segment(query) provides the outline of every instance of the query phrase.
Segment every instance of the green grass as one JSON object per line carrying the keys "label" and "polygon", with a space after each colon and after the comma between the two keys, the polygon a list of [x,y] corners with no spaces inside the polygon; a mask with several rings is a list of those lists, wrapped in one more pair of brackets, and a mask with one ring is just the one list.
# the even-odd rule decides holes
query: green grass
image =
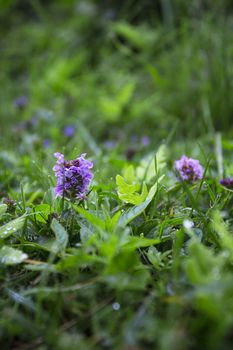
{"label": "green grass", "polygon": [[[112,1],[111,6],[103,1],[52,1],[48,4],[43,1],[20,2],[12,1],[0,2],[1,16],[1,38],[0,79],[1,83],[0,206],[0,344],[2,349],[178,349],[232,349],[233,299],[232,274],[233,253],[232,192],[219,184],[220,178],[233,176],[232,155],[232,77],[233,71],[232,6],[229,1],[202,2],[190,1],[189,5],[184,1],[145,3],[143,9],[140,1]],[[65,153],[66,159],[73,159],[83,153],[94,162],[94,176],[87,199],[76,203],[54,197],[55,176],[52,169],[55,163],[53,152]],[[199,159],[204,169],[204,179],[194,184],[178,181],[173,164],[183,154]],[[15,106],[14,101],[23,94],[28,97],[27,106],[20,108]],[[75,133],[73,137],[64,136],[64,127],[68,125],[74,125]],[[148,144],[142,143],[145,136],[150,138]]]}

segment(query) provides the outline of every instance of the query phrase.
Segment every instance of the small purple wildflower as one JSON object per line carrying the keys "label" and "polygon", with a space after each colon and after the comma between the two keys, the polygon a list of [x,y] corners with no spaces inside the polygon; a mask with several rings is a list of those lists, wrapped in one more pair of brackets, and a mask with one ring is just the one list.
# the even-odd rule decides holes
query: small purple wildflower
{"label": "small purple wildflower", "polygon": [[73,137],[75,133],[75,129],[73,125],[68,125],[64,127],[63,131],[65,136],[68,137]]}
{"label": "small purple wildflower", "polygon": [[39,121],[38,117],[34,115],[31,119],[30,122],[30,123],[32,127],[36,127],[37,126]]}
{"label": "small purple wildflower", "polygon": [[51,142],[51,140],[47,138],[43,140],[43,146],[44,148],[48,148],[50,146]]}
{"label": "small purple wildflower", "polygon": [[229,189],[233,189],[233,178],[224,178],[226,179],[221,179],[219,182],[221,185]]}
{"label": "small purple wildflower", "polygon": [[148,146],[150,143],[150,138],[149,137],[145,135],[145,137],[144,135],[141,139],[141,145],[146,146]]}
{"label": "small purple wildflower", "polygon": [[21,96],[15,99],[14,102],[14,106],[21,109],[25,107],[26,107],[26,106],[28,103],[28,97],[23,95],[24,96]]}
{"label": "small purple wildflower", "polygon": [[8,213],[12,213],[12,215],[15,211],[17,203],[11,198],[3,198],[3,204],[6,204],[7,206],[7,211]]}
{"label": "small purple wildflower", "polygon": [[105,142],[104,145],[107,149],[111,150],[115,148],[116,144],[114,141],[110,140],[109,140]]}
{"label": "small purple wildflower", "polygon": [[186,157],[188,156],[183,155],[180,160],[175,161],[175,169],[178,173],[181,180],[193,182],[202,179],[203,175],[203,169],[201,165],[198,160],[190,158]]}
{"label": "small purple wildflower", "polygon": [[85,154],[83,154],[75,160],[65,161],[63,154],[57,152],[53,154],[57,159],[56,165],[53,168],[57,181],[56,188],[55,186],[56,197],[63,197],[70,199],[81,199],[85,198],[85,194],[87,193],[88,187],[92,179],[93,175],[90,169],[93,167],[93,163],[85,159]]}

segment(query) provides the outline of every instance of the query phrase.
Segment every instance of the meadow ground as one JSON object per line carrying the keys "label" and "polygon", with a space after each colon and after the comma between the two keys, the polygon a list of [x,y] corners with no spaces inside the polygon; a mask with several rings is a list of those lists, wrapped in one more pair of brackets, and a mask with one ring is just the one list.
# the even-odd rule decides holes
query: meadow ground
{"label": "meadow ground", "polygon": [[233,7],[230,1],[175,0],[171,1],[96,1],[92,0],[26,1],[0,1],[0,80],[1,84],[0,105],[1,140],[0,151],[0,349],[26,350],[31,349],[124,349],[128,350],[151,349],[231,349],[233,338],[233,286],[232,282],[233,246],[232,198],[233,184]]}

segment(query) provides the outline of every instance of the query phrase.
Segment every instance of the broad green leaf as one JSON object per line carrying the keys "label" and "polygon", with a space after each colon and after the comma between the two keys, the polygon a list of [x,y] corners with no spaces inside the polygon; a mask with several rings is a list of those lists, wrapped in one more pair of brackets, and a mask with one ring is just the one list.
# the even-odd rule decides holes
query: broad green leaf
{"label": "broad green leaf", "polygon": [[119,210],[118,212],[114,214],[114,215],[110,220],[110,221],[108,225],[108,227],[110,231],[114,231],[114,230],[116,227],[118,222],[121,215],[121,213]]}
{"label": "broad green leaf", "polygon": [[130,165],[126,167],[123,172],[123,176],[124,180],[128,183],[133,183],[135,180],[135,173],[134,166],[132,165]]}
{"label": "broad green leaf", "polygon": [[138,48],[143,48],[144,44],[144,42],[142,39],[141,33],[133,26],[126,22],[116,22],[112,27],[112,28],[117,34],[122,36],[127,40],[133,45]]}
{"label": "broad green leaf", "polygon": [[112,97],[113,98],[106,96],[102,96],[99,102],[99,104],[101,111],[102,114],[105,118],[106,119],[110,121],[115,121],[119,118],[121,110],[121,107],[119,103]]}
{"label": "broad green leaf", "polygon": [[231,234],[229,233],[227,225],[224,222],[221,217],[219,212],[217,211],[216,210],[213,214],[213,218],[212,227],[215,232],[219,235],[220,245],[230,253],[231,260],[233,261],[233,238]]}
{"label": "broad green leaf", "polygon": [[59,250],[58,247],[57,239],[55,238],[53,238],[48,240],[43,243],[38,244],[36,245],[37,249],[41,249],[46,251],[49,252],[56,254],[57,254]]}
{"label": "broad green leaf", "polygon": [[148,251],[147,254],[148,259],[149,259],[152,264],[157,270],[161,270],[162,260],[162,253],[155,248],[156,247],[151,246]]}
{"label": "broad green leaf", "polygon": [[121,194],[132,194],[139,190],[140,188],[140,184],[136,183],[136,184],[134,183],[128,184],[125,180],[121,175],[117,175],[116,178],[116,183],[118,187],[118,192]]}
{"label": "broad green leaf", "polygon": [[0,219],[7,210],[7,205],[5,204],[1,204],[0,207]]}
{"label": "broad green leaf", "polygon": [[148,238],[131,236],[130,238],[129,236],[129,242],[126,243],[121,246],[121,248],[129,250],[134,250],[140,248],[152,246],[156,244],[162,243],[161,242],[161,240],[156,238],[157,239],[152,239]]}
{"label": "broad green leaf", "polygon": [[52,230],[55,234],[56,239],[55,243],[54,243],[57,250],[63,253],[68,243],[68,235],[66,231],[62,225],[55,219],[53,219],[51,224],[51,228]]}
{"label": "broad green leaf", "polygon": [[124,226],[126,225],[142,213],[150,203],[154,197],[156,193],[157,189],[157,183],[155,183],[151,188],[147,196],[146,200],[142,203],[131,208],[125,211],[121,216],[118,222],[120,226]]}
{"label": "broad green leaf", "polygon": [[189,256],[186,262],[186,271],[190,281],[194,284],[207,285],[207,284],[218,280],[220,275],[220,269],[222,264],[222,260],[219,256],[215,256],[212,250],[206,247],[195,238],[194,236],[189,244]]}
{"label": "broad green leaf", "polygon": [[119,175],[116,176],[116,183],[118,187],[117,189],[119,198],[126,203],[137,205],[145,201],[146,197],[147,197],[148,193],[147,187],[145,183],[142,184],[142,189],[141,193],[138,193],[141,187],[140,182],[135,182],[136,179],[134,170],[132,166],[129,166],[124,172],[124,177],[123,177]]}
{"label": "broad green leaf", "polygon": [[62,271],[71,269],[72,270],[78,269],[81,267],[85,267],[91,265],[95,265],[99,264],[103,265],[105,262],[105,258],[99,256],[94,254],[89,254],[79,249],[73,249],[72,254],[74,255],[66,256],[56,264],[56,269],[58,272],[62,272]]}
{"label": "broad green leaf", "polygon": [[94,233],[93,230],[94,230],[93,226],[90,225],[85,223],[84,226],[81,222],[80,224],[80,234],[81,242],[83,243],[87,241],[91,238]]}
{"label": "broad green leaf", "polygon": [[7,246],[3,246],[0,250],[0,263],[7,265],[13,265],[18,264],[22,262],[29,257],[27,255],[21,251]]}
{"label": "broad green leaf", "polygon": [[46,204],[41,204],[34,207],[34,209],[37,222],[38,221],[44,223],[46,223],[49,215],[51,211],[50,205]]}
{"label": "broad green leaf", "polygon": [[124,21],[117,21],[119,22],[114,22],[111,28],[113,32],[119,35],[125,39],[126,40],[134,47],[141,49],[151,47],[154,43],[157,37],[157,32],[155,31],[150,31],[148,27],[144,25],[136,26],[131,25],[131,24]]}
{"label": "broad green leaf", "polygon": [[22,243],[21,246],[24,246],[32,248],[36,251],[42,251],[51,252],[56,254],[57,253],[56,240],[55,238],[51,238],[47,239],[42,241],[43,242],[36,243],[32,242]]}
{"label": "broad green leaf", "polygon": [[[141,194],[137,193],[138,192],[128,193],[126,192],[126,188],[125,189],[123,185],[121,188],[121,190],[124,190],[125,192],[123,193],[119,191],[118,194],[119,197],[123,202],[132,204],[137,205],[143,202],[146,198],[148,194],[148,192],[147,187],[145,183],[143,183],[142,190]],[[119,183],[118,180],[117,183]]]}
{"label": "broad green leaf", "polygon": [[144,211],[151,201],[151,199],[147,199],[147,200],[139,205],[133,207],[125,211],[121,216],[119,220],[119,225],[124,227],[126,225],[138,216]]}
{"label": "broad green leaf", "polygon": [[103,230],[105,229],[105,224],[104,220],[102,220],[98,217],[93,214],[89,211],[88,211],[83,208],[76,206],[75,205],[75,210],[79,212],[92,226],[99,228]]}
{"label": "broad green leaf", "polygon": [[131,82],[129,82],[129,83],[123,86],[118,93],[117,98],[118,102],[122,108],[126,105],[127,105],[131,98],[133,94],[135,87],[135,83]]}
{"label": "broad green leaf", "polygon": [[24,215],[20,217],[14,220],[13,220],[6,224],[0,227],[0,238],[4,239],[15,233],[23,227],[25,220],[25,215]]}
{"label": "broad green leaf", "polygon": [[149,276],[149,272],[146,266],[141,263],[138,255],[135,249],[131,250],[121,249],[113,255],[106,267],[103,273],[102,279],[103,279],[111,286],[120,290],[125,290],[129,289],[134,290],[144,289],[148,281]]}

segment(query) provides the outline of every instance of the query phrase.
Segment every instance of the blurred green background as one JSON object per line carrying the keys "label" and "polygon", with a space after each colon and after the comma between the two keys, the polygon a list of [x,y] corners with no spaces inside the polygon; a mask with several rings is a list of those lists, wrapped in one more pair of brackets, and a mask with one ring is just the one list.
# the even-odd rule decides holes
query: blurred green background
{"label": "blurred green background", "polygon": [[[79,130],[86,128],[92,137],[98,141],[121,139],[124,132],[126,141],[129,134],[133,135],[166,138],[174,131],[178,137],[188,136],[192,138],[216,131],[231,133],[233,106],[233,3],[229,0],[154,0],[95,1],[67,0],[48,1],[36,0],[2,0],[0,4],[1,56],[0,54],[1,109],[0,113],[1,127],[6,142],[11,138],[9,147],[18,145],[20,136],[17,123],[25,121],[24,126],[30,129],[36,126],[36,141],[29,138],[28,145],[48,143],[65,145],[65,139],[61,138],[62,130],[67,124],[73,124]],[[20,96],[27,96],[27,105],[18,109],[14,101]],[[83,139],[83,129],[78,138]],[[36,115],[37,125],[34,119]]]}

